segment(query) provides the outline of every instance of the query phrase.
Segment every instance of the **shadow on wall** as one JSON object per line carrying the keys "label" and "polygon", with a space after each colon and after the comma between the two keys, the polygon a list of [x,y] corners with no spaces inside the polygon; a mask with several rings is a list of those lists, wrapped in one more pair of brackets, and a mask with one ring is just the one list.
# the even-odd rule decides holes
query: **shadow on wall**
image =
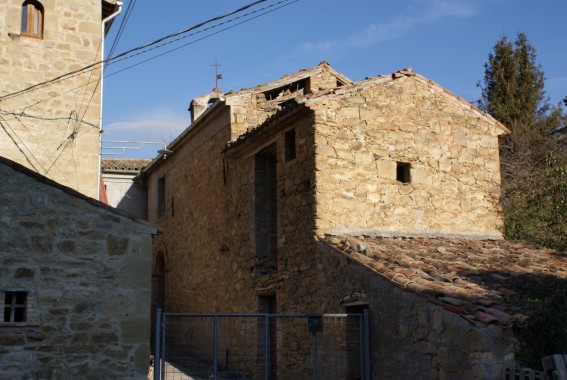
{"label": "shadow on wall", "polygon": [[[567,279],[541,273],[524,273],[493,271],[484,271],[469,274],[467,278],[483,287],[487,287],[496,294],[509,294],[501,300],[510,305],[519,312],[528,314],[529,318],[525,327],[514,327],[513,332],[520,342],[516,356],[521,365],[536,369],[541,368],[541,361],[543,357],[554,354],[567,352],[567,307]],[[496,277],[500,286],[492,288]]]}
{"label": "shadow on wall", "polygon": [[115,207],[130,214],[138,218],[142,219],[146,219],[146,194],[144,189],[141,184],[134,181],[126,191],[121,199]]}

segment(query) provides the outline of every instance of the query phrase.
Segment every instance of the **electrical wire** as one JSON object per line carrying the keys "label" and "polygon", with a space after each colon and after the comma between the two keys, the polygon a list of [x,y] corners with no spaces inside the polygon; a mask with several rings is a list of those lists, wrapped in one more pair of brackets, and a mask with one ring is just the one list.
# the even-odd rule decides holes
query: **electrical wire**
{"label": "electrical wire", "polygon": [[[275,5],[287,2],[288,3],[275,8],[230,26],[224,28],[220,30],[179,46],[157,55],[141,61],[135,64],[131,65],[119,70],[104,76],[104,78],[107,78],[132,68],[170,53],[208,38],[227,30],[231,29],[240,25],[246,23],[262,16],[268,14],[285,7],[297,2],[301,0],[283,0]],[[186,37],[194,36],[195,35],[227,23],[225,22],[205,29],[201,31],[192,34]],[[181,39],[176,40],[171,42],[176,42]],[[238,19],[237,17],[230,22]],[[263,10],[268,8],[262,8]],[[111,63],[117,63],[118,61]]]}
{"label": "electrical wire", "polygon": [[[33,152],[17,134],[14,130],[6,121],[1,115],[0,117],[0,125],[5,132],[25,158],[31,167],[37,172],[41,172],[32,161],[31,158],[33,158],[40,167],[45,171],[45,169],[38,160],[33,153]],[[28,153],[25,152],[22,146],[26,149]],[[19,140],[19,142],[15,140]],[[8,128],[10,131],[9,133]]]}
{"label": "electrical wire", "polygon": [[[181,40],[204,32],[221,26],[246,17],[270,8],[275,7],[283,3],[291,2],[290,4],[300,0],[281,0],[276,3],[250,12],[245,14],[211,26],[203,29],[177,38],[171,41],[168,41],[158,45],[150,47],[140,52],[122,57],[120,59],[116,59],[121,55],[114,57],[110,58],[110,61],[105,65],[108,66],[126,60],[173,43],[177,42]],[[272,12],[268,11],[260,15],[255,16],[250,18],[250,20],[254,19],[262,15],[267,14]],[[273,10],[279,9],[284,7],[285,5],[279,7]],[[220,31],[224,30],[231,29],[228,27]],[[238,25],[245,22],[241,22],[236,25]],[[212,33],[211,35],[218,34],[216,33]],[[204,38],[198,39],[200,40]]]}
{"label": "electrical wire", "polygon": [[268,1],[269,0],[259,0],[255,2],[244,6],[236,10],[220,16],[215,17],[206,21],[199,23],[189,28],[183,30],[160,38],[147,44],[142,45],[119,54],[113,57],[92,64],[76,70],[71,71],[51,79],[36,84],[15,92],[0,96],[0,101],[8,99],[53,83],[79,75],[85,71],[98,66],[103,63],[108,63],[117,59],[161,43],[166,40],[172,38],[182,35],[199,28],[205,25],[228,17],[241,12],[254,6],[260,3]]}
{"label": "electrical wire", "polygon": [[[100,84],[102,79],[102,73],[96,78],[96,84],[94,88],[91,92],[91,95],[84,109],[83,115],[79,118],[84,119],[88,109],[96,93],[96,90]],[[84,90],[80,105],[77,109],[77,105],[75,103],[75,110],[77,114],[80,114],[84,104],[86,95],[89,91],[88,85]],[[99,54],[102,47],[102,38],[96,51],[94,62],[98,59]],[[87,82],[90,82],[93,74],[94,70],[91,70],[88,78]],[[76,95],[75,98],[76,100]]]}
{"label": "electrical wire", "polygon": [[72,120],[76,122],[82,123],[93,127],[97,127],[100,125],[89,122],[77,117],[73,118],[71,114],[69,117],[44,117],[31,114],[27,113],[23,111],[19,112],[14,112],[2,110],[0,108],[0,114],[7,115],[16,116],[14,119],[17,117],[25,117],[35,119],[48,121],[63,120]]}
{"label": "electrical wire", "polygon": [[131,14],[135,6],[137,0],[130,0],[123,17],[112,45],[106,57],[112,57],[116,48],[117,48],[119,42],[121,38],[125,28],[129,20]]}

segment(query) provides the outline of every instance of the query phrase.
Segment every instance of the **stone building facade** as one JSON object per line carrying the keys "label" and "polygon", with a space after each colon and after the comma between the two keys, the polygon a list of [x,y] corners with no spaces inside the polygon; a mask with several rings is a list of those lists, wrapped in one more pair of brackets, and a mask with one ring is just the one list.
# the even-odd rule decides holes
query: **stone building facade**
{"label": "stone building facade", "polygon": [[[435,239],[456,239],[466,246],[468,241],[499,241],[502,237],[498,137],[508,129],[464,100],[408,69],[354,83],[324,63],[318,66],[251,89],[223,94],[216,91],[193,102],[193,123],[167,147],[172,152],[156,158],[142,173],[148,190],[148,217],[160,230],[153,247],[153,305],[169,311],[214,312],[340,313],[350,310],[369,309],[371,321],[372,372],[375,378],[499,378],[501,369],[514,362],[515,339],[508,327],[525,321],[520,312],[497,320],[498,308],[482,307],[490,291],[474,293],[470,311],[447,301],[462,302],[477,285],[472,279],[461,287],[445,287],[439,278],[456,278],[451,265],[426,253],[405,265],[401,259],[387,264],[392,273],[375,269],[387,266],[381,256],[346,255],[340,247],[322,243],[326,236],[335,236],[341,241],[350,236],[397,237],[435,244]],[[395,258],[402,252],[423,252],[421,245],[391,249],[378,241],[376,251]],[[482,256],[462,266],[477,268],[492,252],[481,244],[472,248]],[[414,275],[439,270],[423,280],[426,285],[412,286]],[[442,242],[433,252],[447,252]],[[430,259],[425,272],[418,267]],[[447,351],[467,353],[453,357]],[[308,363],[298,364],[308,373]],[[402,273],[407,282],[397,283]]]}
{"label": "stone building facade", "polygon": [[0,322],[0,378],[23,379],[147,379],[149,365],[151,237],[157,230],[145,221],[135,219],[110,207],[54,182],[12,161],[0,158],[0,203],[2,211],[0,217],[0,307],[3,311],[3,318]]}
{"label": "stone building facade", "polygon": [[[2,83],[0,94],[0,146],[2,155],[56,181],[94,198],[98,195],[100,171],[101,82],[99,65],[47,84],[38,85],[101,61],[101,52],[104,35],[119,7],[115,0],[84,1],[80,0],[5,0],[0,5],[0,76]],[[36,85],[32,90],[22,91]]]}

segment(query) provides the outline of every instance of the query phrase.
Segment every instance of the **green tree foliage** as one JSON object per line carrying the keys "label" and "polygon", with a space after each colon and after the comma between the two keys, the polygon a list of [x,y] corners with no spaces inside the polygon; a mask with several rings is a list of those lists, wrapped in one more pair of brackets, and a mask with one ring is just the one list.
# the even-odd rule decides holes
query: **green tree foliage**
{"label": "green tree foliage", "polygon": [[482,90],[482,96],[480,102],[481,107],[508,127],[527,127],[534,122],[536,117],[546,111],[544,87],[544,75],[540,66],[535,63],[536,51],[529,43],[525,34],[519,32],[516,41],[510,42],[505,35],[494,45],[494,51],[490,53],[488,61],[485,65],[484,86]]}
{"label": "green tree foliage", "polygon": [[[541,66],[536,63],[536,52],[525,34],[519,33],[514,41],[509,41],[505,35],[498,40],[488,58],[485,68],[483,84],[479,84],[482,90],[479,102],[480,107],[508,127],[512,133],[501,138],[500,149],[502,184],[502,200],[505,223],[505,234],[508,239],[528,241],[562,250],[567,249],[567,191],[567,156],[565,127],[566,118],[560,105],[551,106],[544,90],[545,77]],[[563,102],[567,105],[567,96]]]}
{"label": "green tree foliage", "polygon": [[567,346],[567,326],[564,322],[567,318],[567,309],[565,305],[567,301],[567,280],[551,276],[545,276],[536,281],[526,281],[521,287],[521,297],[517,300],[524,303],[526,307],[532,310],[529,324],[527,328],[517,329],[516,334],[521,344],[521,349],[517,352],[517,357],[522,365],[532,368],[541,368],[541,361],[543,357],[559,353],[564,353]]}

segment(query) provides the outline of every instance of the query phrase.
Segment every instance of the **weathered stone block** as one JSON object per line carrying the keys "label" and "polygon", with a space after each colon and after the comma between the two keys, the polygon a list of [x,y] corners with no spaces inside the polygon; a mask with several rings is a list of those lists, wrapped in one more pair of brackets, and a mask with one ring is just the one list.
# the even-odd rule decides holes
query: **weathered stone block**
{"label": "weathered stone block", "polygon": [[119,237],[112,235],[108,235],[106,242],[107,244],[107,251],[110,256],[121,255],[125,254],[127,252],[129,243],[129,237]]}
{"label": "weathered stone block", "polygon": [[121,330],[122,334],[122,339],[124,343],[129,343],[131,344],[140,343],[142,337],[149,338],[150,327],[146,318],[129,318],[122,321],[120,325]]}

